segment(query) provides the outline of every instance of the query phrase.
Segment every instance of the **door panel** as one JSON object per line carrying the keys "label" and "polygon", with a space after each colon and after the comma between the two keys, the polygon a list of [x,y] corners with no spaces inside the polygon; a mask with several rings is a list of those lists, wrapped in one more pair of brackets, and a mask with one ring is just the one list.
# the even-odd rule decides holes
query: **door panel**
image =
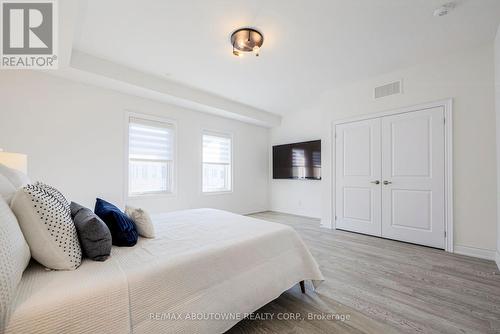
{"label": "door panel", "polygon": [[371,157],[372,143],[375,139],[372,136],[373,132],[371,128],[357,125],[350,128],[348,130],[343,132],[344,153],[343,156],[344,162],[343,166],[344,170],[344,176],[371,176],[372,164]]}
{"label": "door panel", "polygon": [[371,222],[372,218],[371,212],[372,194],[371,189],[365,188],[359,188],[349,187],[345,186],[343,195],[344,209],[344,218],[355,219],[364,221]]}
{"label": "door panel", "polygon": [[443,106],[431,109],[384,117],[381,121],[382,147],[382,236],[388,238],[410,242],[440,248],[444,248],[444,138],[444,111]]}
{"label": "door panel", "polygon": [[381,185],[371,182],[380,181],[381,175],[380,130],[380,119],[375,119],[336,125],[336,214],[337,218],[336,227],[342,229],[368,234],[381,236]]}
{"label": "door panel", "polygon": [[[412,113],[410,117],[406,114],[397,116],[397,121],[393,118],[383,118],[384,131],[391,131],[390,136],[390,148],[386,147],[382,148],[392,150],[393,153],[389,155],[391,159],[391,177],[401,176],[430,177],[430,163],[431,159],[430,155],[431,135],[431,117],[424,116],[416,117]],[[390,121],[390,125],[386,124]]]}
{"label": "door panel", "polygon": [[[414,229],[426,231],[431,231],[432,192],[423,190],[393,190],[391,191],[392,199],[392,226],[396,227]],[[417,206],[418,210],[413,209]]]}

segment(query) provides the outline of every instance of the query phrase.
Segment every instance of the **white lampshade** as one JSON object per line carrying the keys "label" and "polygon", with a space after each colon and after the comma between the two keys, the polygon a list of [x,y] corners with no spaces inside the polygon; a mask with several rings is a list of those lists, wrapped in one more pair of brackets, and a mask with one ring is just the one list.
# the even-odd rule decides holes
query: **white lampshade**
{"label": "white lampshade", "polygon": [[2,164],[8,167],[22,172],[26,174],[27,174],[27,156],[23,154],[7,152],[0,151],[0,164]]}

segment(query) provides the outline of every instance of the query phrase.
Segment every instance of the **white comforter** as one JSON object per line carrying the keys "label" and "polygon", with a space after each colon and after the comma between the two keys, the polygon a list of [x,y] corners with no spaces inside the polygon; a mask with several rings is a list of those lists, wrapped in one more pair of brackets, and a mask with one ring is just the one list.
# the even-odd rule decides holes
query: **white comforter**
{"label": "white comforter", "polygon": [[5,333],[221,333],[233,326],[245,314],[254,311],[272,300],[301,280],[322,281],[323,277],[316,263],[298,235],[291,227],[211,209],[197,209],[168,213],[154,217],[157,238],[153,239],[141,238],[136,246],[130,248],[113,247],[111,258],[103,263],[85,260],[77,271],[47,271],[35,264],[29,267],[23,276]]}

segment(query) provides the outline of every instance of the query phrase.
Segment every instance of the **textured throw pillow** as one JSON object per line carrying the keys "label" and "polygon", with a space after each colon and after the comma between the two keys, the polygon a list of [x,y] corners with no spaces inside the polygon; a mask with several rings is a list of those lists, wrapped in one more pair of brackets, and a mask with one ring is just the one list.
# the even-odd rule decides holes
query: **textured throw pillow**
{"label": "textured throw pillow", "polygon": [[99,198],[96,198],[95,212],[106,224],[111,232],[113,245],[120,246],[133,246],[137,243],[138,235],[134,222],[129,218],[114,205]]}
{"label": "textured throw pillow", "polygon": [[77,268],[81,262],[81,250],[75,226],[71,218],[70,212],[65,203],[61,202],[44,188],[36,185],[27,185],[17,191],[11,203],[11,207],[17,218],[22,231],[31,251],[32,257],[47,268],[61,270],[72,270]]}
{"label": "textured throw pillow", "polygon": [[35,184],[35,185],[41,188],[42,188],[54,197],[61,203],[63,204],[69,213],[71,213],[70,208],[70,204],[68,201],[60,191],[54,187],[51,186],[46,184],[39,181],[38,180]]}
{"label": "textured throw pillow", "polygon": [[26,185],[31,183],[31,181],[27,175],[20,171],[12,169],[2,164],[0,164],[0,174],[1,174],[6,177],[15,188],[16,190]]}
{"label": "textured throw pillow", "polygon": [[96,215],[91,210],[71,201],[71,215],[75,225],[82,249],[83,255],[95,261],[103,261],[107,259],[111,253],[112,243],[112,239],[110,231],[106,224]]}
{"label": "textured throw pillow", "polygon": [[154,238],[155,236],[154,226],[150,217],[149,214],[142,209],[138,208],[135,208],[128,206],[125,207],[125,212],[130,219],[134,222],[139,235],[148,238]]}
{"label": "textured throw pillow", "polygon": [[16,218],[5,201],[0,198],[0,324],[6,324],[9,306],[16,291],[17,286],[21,279],[22,275],[30,260],[30,251],[28,246],[20,229]]}
{"label": "textured throw pillow", "polygon": [[13,185],[4,175],[0,174],[0,197],[1,197],[8,203],[6,204],[10,204],[12,198],[16,191],[16,189]]}

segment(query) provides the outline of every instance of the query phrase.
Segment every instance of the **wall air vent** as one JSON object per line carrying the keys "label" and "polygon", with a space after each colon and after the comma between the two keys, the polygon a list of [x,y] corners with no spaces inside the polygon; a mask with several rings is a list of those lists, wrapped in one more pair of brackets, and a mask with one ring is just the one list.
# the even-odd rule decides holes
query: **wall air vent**
{"label": "wall air vent", "polygon": [[391,83],[376,87],[375,86],[374,93],[374,98],[377,99],[388,96],[402,93],[402,80],[400,80]]}

